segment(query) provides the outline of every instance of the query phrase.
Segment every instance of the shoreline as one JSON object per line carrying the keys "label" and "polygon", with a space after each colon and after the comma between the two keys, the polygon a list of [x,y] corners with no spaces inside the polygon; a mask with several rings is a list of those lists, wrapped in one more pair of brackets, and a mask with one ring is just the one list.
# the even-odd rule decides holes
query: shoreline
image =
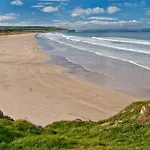
{"label": "shoreline", "polygon": [[116,114],[126,106],[138,100],[130,96],[99,86],[90,83],[79,79],[72,76],[63,71],[65,70],[60,66],[44,63],[49,60],[49,56],[45,54],[43,49],[38,44],[36,40],[35,34],[23,34],[19,35],[0,36],[0,41],[1,45],[0,52],[1,57],[0,60],[0,92],[1,98],[0,102],[2,111],[9,116],[15,119],[26,119],[36,124],[42,125],[46,125],[53,122],[63,120],[73,120],[77,119],[99,121],[97,120],[106,119]]}
{"label": "shoreline", "polygon": [[149,88],[140,88],[143,86],[138,86],[136,90],[134,87],[136,85],[130,85],[127,81],[126,83],[120,79],[115,78],[106,74],[100,72],[100,73],[95,71],[91,71],[87,69],[83,66],[70,61],[64,57],[55,55],[51,55],[51,60],[49,60],[45,63],[49,63],[51,64],[60,66],[66,69],[66,73],[68,73],[75,78],[80,79],[78,80],[83,80],[90,83],[95,85],[104,87],[104,88],[113,90],[121,93],[135,97],[139,99],[148,100],[150,99],[149,90],[150,92]]}
{"label": "shoreline", "polygon": [[108,57],[98,55],[92,52],[79,50],[80,49],[70,47],[59,43],[60,42],[56,42],[46,39],[38,37],[37,39],[40,44],[51,57],[51,61],[46,62],[48,63],[58,65],[64,67],[67,71],[65,72],[67,72],[74,76],[79,78],[80,79],[90,82],[93,84],[99,85],[109,89],[112,89],[116,91],[130,95],[139,99],[143,99],[148,100],[150,97],[150,93],[149,95],[150,90],[149,85],[150,87],[149,76],[150,78],[149,70],[147,70],[141,67],[135,65],[129,62],[118,60],[111,58],[106,58]]}

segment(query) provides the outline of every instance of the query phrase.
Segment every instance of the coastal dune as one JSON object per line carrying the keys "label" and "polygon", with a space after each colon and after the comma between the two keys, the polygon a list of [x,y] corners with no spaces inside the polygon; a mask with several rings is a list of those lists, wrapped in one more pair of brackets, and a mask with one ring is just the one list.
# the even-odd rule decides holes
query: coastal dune
{"label": "coastal dune", "polygon": [[54,121],[79,119],[96,121],[110,117],[118,112],[131,103],[137,101],[137,99],[127,95],[86,82],[88,81],[83,81],[65,72],[65,69],[59,66],[54,65],[46,63],[50,58],[38,44],[35,37],[35,34],[24,34],[20,35],[16,35],[2,36],[0,38],[0,108],[3,112],[9,116],[15,119],[25,119],[39,125],[46,125]]}

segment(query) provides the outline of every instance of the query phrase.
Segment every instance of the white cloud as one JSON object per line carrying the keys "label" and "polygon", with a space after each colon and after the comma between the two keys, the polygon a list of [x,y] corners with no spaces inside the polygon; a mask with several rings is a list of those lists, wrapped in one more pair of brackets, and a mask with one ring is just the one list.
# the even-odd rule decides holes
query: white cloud
{"label": "white cloud", "polygon": [[125,21],[124,20],[120,21],[112,21],[114,22],[106,21],[96,20],[93,20],[89,21],[79,21],[75,22],[63,21],[64,22],[60,21],[60,22],[58,21],[52,24],[53,25],[59,27],[67,28],[72,29],[80,30],[87,29],[140,29],[149,28],[150,24],[150,22],[145,22],[133,20]]}
{"label": "white cloud", "polygon": [[38,2],[36,5],[30,6],[33,8],[43,8],[47,6],[48,5],[49,6],[53,4],[52,2],[46,1],[42,1]]}
{"label": "white cloud", "polygon": [[126,7],[136,7],[139,6],[135,3],[125,2],[124,5]]}
{"label": "white cloud", "polygon": [[105,17],[90,17],[87,19],[92,20],[96,20],[109,21],[117,20],[117,18]]}
{"label": "white cloud", "polygon": [[[105,12],[104,8],[97,7],[93,8],[90,8],[84,9],[80,7],[77,7],[77,8],[73,10],[71,16],[74,17],[83,17],[96,14],[100,14],[105,13]],[[107,8],[107,12],[110,14],[111,14],[121,11],[121,9],[115,6],[111,6]]]}
{"label": "white cloud", "polygon": [[17,19],[16,14],[14,13],[9,13],[11,14],[0,15],[0,21],[5,21]]}
{"label": "white cloud", "polygon": [[60,2],[60,5],[65,6],[69,5],[68,4],[67,2]]}
{"label": "white cloud", "polygon": [[45,6],[41,4],[37,4],[37,5],[30,6],[33,8],[43,8]]}
{"label": "white cloud", "polygon": [[34,25],[45,26],[54,26],[66,28],[71,29],[81,30],[92,29],[145,29],[150,27],[150,21],[147,22],[143,21],[138,21],[134,20],[124,21],[125,20],[119,21],[105,21],[97,20],[79,21],[75,22],[63,20],[58,20],[52,21],[55,23],[44,23],[42,22],[38,24],[33,20],[28,20],[26,21],[16,22],[12,23],[4,22],[0,22],[0,25],[5,26],[11,25],[12,26],[25,26],[30,25],[30,26]]}
{"label": "white cloud", "polygon": [[94,14],[100,14],[105,12],[105,10],[104,9],[99,7],[91,8],[84,9],[79,7],[76,7],[78,8],[74,9],[71,15],[73,17],[82,17]]}
{"label": "white cloud", "polygon": [[140,21],[150,22],[150,18],[141,18]]}
{"label": "white cloud", "polygon": [[[66,2],[70,0],[39,0],[37,4],[30,7],[34,8],[38,8],[36,9],[41,8],[40,10],[43,12],[50,13],[56,12],[60,10],[58,9],[64,9],[64,5],[65,7],[68,3]],[[56,2],[58,2],[58,4],[56,5],[53,4]]]}
{"label": "white cloud", "polygon": [[38,1],[45,2],[66,2],[70,0],[40,0]]}
{"label": "white cloud", "polygon": [[111,14],[121,11],[121,9],[115,6],[111,6],[107,8],[107,12],[110,14]]}
{"label": "white cloud", "polygon": [[37,25],[37,23],[35,24],[33,24],[33,22],[26,20],[28,21],[22,21],[10,23],[6,22],[0,22],[0,26],[28,26]]}
{"label": "white cloud", "polygon": [[150,15],[150,10],[149,8],[146,12],[146,15]]}
{"label": "white cloud", "polygon": [[24,3],[20,0],[15,0],[11,2],[11,6],[12,5],[22,6],[23,4]]}
{"label": "white cloud", "polygon": [[37,4],[41,5],[52,5],[54,3],[50,2],[41,2]]}
{"label": "white cloud", "polygon": [[146,1],[142,0],[141,3],[141,5],[146,5]]}
{"label": "white cloud", "polygon": [[56,12],[60,9],[58,7],[48,6],[44,7],[41,11],[43,12],[50,13]]}

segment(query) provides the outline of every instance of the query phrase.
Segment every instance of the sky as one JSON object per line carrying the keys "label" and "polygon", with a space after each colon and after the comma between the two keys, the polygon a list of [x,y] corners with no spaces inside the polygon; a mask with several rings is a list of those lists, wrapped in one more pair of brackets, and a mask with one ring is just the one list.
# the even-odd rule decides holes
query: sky
{"label": "sky", "polygon": [[13,26],[19,25],[23,26],[24,25],[35,25],[54,26],[66,28],[79,30],[86,29],[119,29],[117,28],[124,29],[133,29],[150,28],[150,0],[0,0],[0,25],[15,25]]}

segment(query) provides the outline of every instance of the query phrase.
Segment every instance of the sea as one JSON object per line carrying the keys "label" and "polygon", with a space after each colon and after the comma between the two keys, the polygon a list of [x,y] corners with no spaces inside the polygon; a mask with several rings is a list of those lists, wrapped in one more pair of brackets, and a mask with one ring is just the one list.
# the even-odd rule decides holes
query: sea
{"label": "sea", "polygon": [[37,39],[41,46],[43,46],[47,53],[51,55],[52,59],[48,62],[55,64],[63,66],[66,70],[66,71],[79,77],[83,79],[88,80],[93,83],[101,85],[107,88],[128,94],[136,97],[140,99],[150,99],[150,32],[138,31],[109,31],[87,30],[85,31],[72,32],[62,33],[42,33],[37,36]]}

